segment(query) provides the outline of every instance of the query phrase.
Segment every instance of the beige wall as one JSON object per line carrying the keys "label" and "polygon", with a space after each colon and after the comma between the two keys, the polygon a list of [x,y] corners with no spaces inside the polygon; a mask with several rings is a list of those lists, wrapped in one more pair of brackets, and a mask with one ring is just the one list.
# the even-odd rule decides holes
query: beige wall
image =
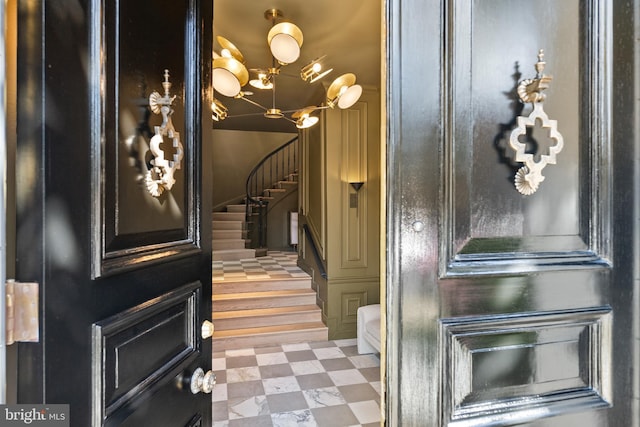
{"label": "beige wall", "polygon": [[[308,239],[302,237],[300,250],[303,266],[311,272],[318,294],[319,303],[323,310],[323,317],[329,328],[329,339],[356,337],[357,307],[380,302],[380,116],[379,93],[374,90],[365,90],[359,102],[348,110],[325,110],[321,128],[308,133],[303,138],[301,156],[303,160],[301,210],[304,214],[301,222],[308,225],[327,273],[327,279],[322,278]],[[350,182],[364,182],[362,188],[357,192],[351,187]]]}
{"label": "beige wall", "polygon": [[270,152],[296,136],[294,133],[254,132],[226,130],[219,130],[213,129],[211,136],[211,140],[213,151],[211,165],[213,173],[212,202],[214,211],[221,210],[227,203],[236,203],[244,197],[247,176],[256,165]]}

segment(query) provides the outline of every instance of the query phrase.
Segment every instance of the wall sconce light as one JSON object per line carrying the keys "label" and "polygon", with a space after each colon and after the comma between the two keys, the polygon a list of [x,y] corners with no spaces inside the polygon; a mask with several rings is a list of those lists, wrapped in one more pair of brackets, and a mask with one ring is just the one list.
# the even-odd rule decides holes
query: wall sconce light
{"label": "wall sconce light", "polygon": [[362,186],[363,186],[364,182],[350,182],[350,184],[355,191],[358,192]]}

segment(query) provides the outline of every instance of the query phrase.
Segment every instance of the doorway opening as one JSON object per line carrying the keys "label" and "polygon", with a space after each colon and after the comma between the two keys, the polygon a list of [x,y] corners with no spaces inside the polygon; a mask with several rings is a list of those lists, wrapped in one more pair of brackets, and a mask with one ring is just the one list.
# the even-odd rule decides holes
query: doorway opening
{"label": "doorway opening", "polygon": [[[228,33],[221,33],[225,26],[238,26],[240,21],[247,21],[255,18],[246,18],[247,12],[239,9],[247,9],[223,0],[217,0],[214,4],[215,9],[214,36],[218,35],[222,35],[230,39],[242,52],[247,57],[253,57],[253,55],[248,55],[244,49],[245,45],[241,38],[235,39],[236,35],[243,32],[248,33],[251,32],[262,34],[260,25],[263,23],[256,23],[253,28],[246,31],[242,31],[240,28]],[[379,263],[378,280],[377,286],[379,293],[379,300],[381,307],[385,307],[384,298],[384,266],[385,260],[384,253],[385,237],[384,228],[385,220],[383,207],[385,203],[385,199],[383,195],[378,202],[378,210],[377,215],[380,215],[377,222],[376,239],[378,240],[377,245],[376,258]],[[380,112],[384,112],[384,95],[385,91],[383,78],[385,66],[382,62],[381,58],[385,58],[383,50],[385,46],[381,46],[382,32],[374,33],[376,56],[372,61],[363,61],[368,64],[368,68],[375,68],[377,71],[377,76],[374,84],[367,85],[368,89],[376,91],[379,97]],[[248,134],[251,141],[254,137],[253,132],[260,128],[260,124],[252,128],[248,123],[247,116],[241,120],[231,117],[223,122],[216,123],[214,127],[214,132],[242,132]],[[307,39],[311,45],[312,37],[306,38],[307,31],[311,31],[311,26],[304,26],[299,20],[306,12],[299,10],[301,6],[295,5],[295,2],[284,2],[285,4],[278,4],[278,7],[284,10],[291,19],[296,22],[305,33],[305,46],[303,49],[307,47]],[[383,5],[376,2],[372,4],[367,2],[366,5],[367,11],[360,11],[370,18],[374,16],[375,26],[368,25],[368,32],[371,32],[370,28],[380,27],[380,23],[384,20]],[[380,182],[384,182],[385,178],[385,172],[384,168],[385,160],[385,135],[381,135],[379,139],[380,141],[378,145],[379,155],[379,159],[377,163],[377,172]],[[324,221],[328,222],[342,220],[340,214],[326,209],[326,204],[322,207],[325,211]],[[383,339],[383,349],[379,356],[378,369],[383,371],[378,373],[378,379],[384,378],[384,338]],[[328,340],[327,343],[332,343],[336,346],[343,344],[348,346],[355,345],[355,336],[352,336],[353,343],[350,344],[347,338],[342,338],[335,340]],[[331,50],[326,55],[338,63],[336,69],[340,67],[339,63],[343,58],[339,55],[334,55]],[[379,400],[379,406],[378,413],[384,413],[384,398]],[[300,345],[314,347],[319,345],[317,341],[309,341]],[[242,355],[237,357],[255,357],[259,359],[263,359],[268,356],[258,354],[256,355]],[[353,20],[355,16],[359,16],[359,13],[350,14],[345,13],[345,19],[349,15],[348,19]],[[353,52],[359,50],[358,46],[350,45],[351,54],[349,56],[353,57]],[[221,274],[219,265],[217,269],[214,264],[214,277]],[[313,352],[313,348],[297,349],[293,351]],[[217,362],[214,356],[214,370],[220,367],[222,362]],[[239,20],[235,24],[226,18],[232,16]],[[260,48],[263,48],[266,42],[258,41]],[[261,142],[256,139],[253,146],[260,146]],[[345,177],[345,182],[353,181],[352,177]],[[380,320],[384,326],[384,309]],[[380,389],[384,390],[384,384],[379,380]],[[339,33],[336,30],[331,37],[341,39],[335,35]],[[358,213],[354,210],[348,210],[349,213],[356,215]],[[342,26],[347,29],[352,26],[352,22],[348,25]],[[313,21],[320,22],[318,16],[315,16]],[[216,352],[216,344],[214,339],[214,355]],[[249,13],[260,15],[255,10]],[[370,184],[365,183],[365,192]],[[360,80],[360,74],[354,70],[355,73]],[[316,23],[312,25],[321,27],[322,25]],[[345,35],[343,39],[349,39],[349,35]],[[384,117],[384,114],[376,114],[380,117]],[[214,207],[217,204],[214,196]],[[226,369],[237,369],[226,366]],[[227,20],[224,25],[221,20]],[[356,196],[363,197],[356,192]],[[213,311],[216,306],[214,301]],[[306,197],[302,193],[301,198]],[[384,126],[377,126],[384,129]],[[214,137],[214,144],[217,142]],[[327,10],[332,10],[330,6]],[[240,182],[244,179],[240,177]],[[237,350],[242,354],[242,350]],[[218,361],[222,358],[218,356]],[[383,394],[379,391],[378,395]],[[300,156],[304,156],[303,152]]]}

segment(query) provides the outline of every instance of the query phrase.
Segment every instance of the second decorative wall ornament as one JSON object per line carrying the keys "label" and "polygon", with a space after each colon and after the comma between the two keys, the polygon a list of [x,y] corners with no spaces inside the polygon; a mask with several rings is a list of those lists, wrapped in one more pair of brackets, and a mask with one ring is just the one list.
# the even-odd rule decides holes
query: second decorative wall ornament
{"label": "second decorative wall ornament", "polygon": [[[162,114],[163,120],[161,126],[154,126],[154,135],[151,139],[150,144],[150,149],[154,157],[152,161],[152,166],[147,172],[145,178],[146,187],[150,194],[155,197],[159,197],[165,190],[170,190],[175,183],[174,175],[176,170],[180,169],[184,152],[179,133],[174,128],[171,117],[173,113],[172,104],[176,97],[170,95],[171,84],[169,81],[169,71],[165,70],[164,75],[165,79],[162,84],[165,92],[163,97],[155,90],[149,97],[149,104],[151,111],[155,114]],[[165,136],[171,141],[174,152],[172,159],[165,158],[165,152],[160,146],[164,141]]]}
{"label": "second decorative wall ornament", "polygon": [[[515,160],[525,164],[517,172],[514,180],[516,189],[523,195],[530,195],[536,192],[540,184],[545,178],[542,174],[542,169],[548,164],[556,164],[556,155],[563,149],[563,138],[557,129],[557,121],[549,119],[543,108],[543,102],[545,98],[543,91],[549,87],[552,77],[542,73],[546,64],[543,60],[545,54],[541,48],[538,55],[538,62],[534,65],[537,73],[535,79],[526,79],[520,82],[517,89],[518,96],[523,103],[532,103],[534,109],[527,117],[521,116],[516,117],[518,126],[510,133],[509,145],[515,152]],[[527,127],[534,128],[538,119],[542,127],[549,130],[549,138],[555,141],[555,145],[550,145],[548,154],[541,154],[538,161],[534,158],[535,153],[526,153],[526,143],[521,142],[519,138],[527,135]]]}

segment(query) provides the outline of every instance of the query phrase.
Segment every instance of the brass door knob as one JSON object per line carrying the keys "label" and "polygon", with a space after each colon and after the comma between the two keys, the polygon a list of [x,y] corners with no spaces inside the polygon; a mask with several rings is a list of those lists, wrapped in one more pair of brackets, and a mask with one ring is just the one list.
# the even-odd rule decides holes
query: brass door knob
{"label": "brass door knob", "polygon": [[202,324],[201,329],[201,333],[202,339],[206,339],[211,338],[214,332],[214,325],[211,321],[207,320],[205,320]]}

